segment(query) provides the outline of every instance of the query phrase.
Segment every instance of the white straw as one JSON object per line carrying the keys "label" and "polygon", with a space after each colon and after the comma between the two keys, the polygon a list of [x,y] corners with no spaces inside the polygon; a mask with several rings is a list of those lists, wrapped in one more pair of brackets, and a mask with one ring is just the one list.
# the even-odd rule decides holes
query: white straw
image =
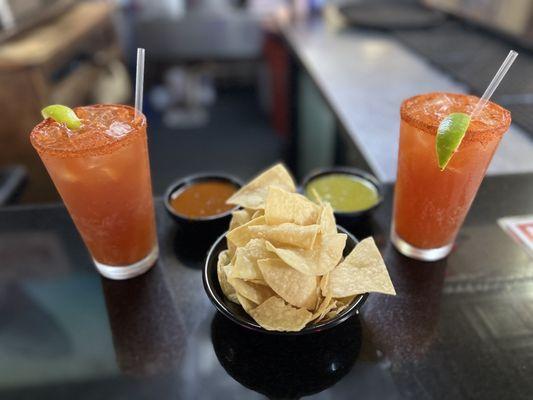
{"label": "white straw", "polygon": [[135,93],[135,110],[142,114],[143,102],[143,85],[144,77],[145,55],[145,48],[138,48],[137,51],[136,74]]}
{"label": "white straw", "polygon": [[482,96],[476,105],[474,109],[471,114],[471,118],[478,114],[481,110],[487,103],[503,79],[506,74],[518,55],[517,51],[511,50],[492,80]]}

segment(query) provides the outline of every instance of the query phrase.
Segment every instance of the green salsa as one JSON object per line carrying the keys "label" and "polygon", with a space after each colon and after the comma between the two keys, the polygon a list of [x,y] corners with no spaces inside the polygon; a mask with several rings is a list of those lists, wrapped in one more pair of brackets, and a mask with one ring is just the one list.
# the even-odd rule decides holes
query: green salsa
{"label": "green salsa", "polygon": [[377,190],[373,184],[364,179],[354,175],[338,173],[320,176],[310,181],[305,188],[305,193],[307,197],[314,201],[318,201],[317,196],[322,200],[329,202],[335,211],[344,212],[354,212],[364,210],[373,206],[378,202],[379,198]]}

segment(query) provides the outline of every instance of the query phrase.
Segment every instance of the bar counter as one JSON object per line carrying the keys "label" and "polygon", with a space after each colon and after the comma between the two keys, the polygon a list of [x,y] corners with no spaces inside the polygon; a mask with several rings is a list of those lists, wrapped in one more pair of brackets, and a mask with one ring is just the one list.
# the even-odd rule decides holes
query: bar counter
{"label": "bar counter", "polygon": [[[395,182],[396,174],[400,117],[399,113],[401,102],[414,95],[437,91],[459,93],[467,92],[465,85],[458,83],[415,53],[404,46],[390,34],[374,30],[330,26],[322,18],[290,24],[283,28],[281,33],[295,61],[295,86],[298,93],[296,103],[302,105],[298,110],[300,142],[306,143],[311,150],[304,157],[318,158],[318,164],[304,165],[303,170],[326,165],[316,154],[322,152],[328,132],[322,125],[333,118],[331,130],[340,130],[350,146],[354,146],[364,159],[371,170],[382,181]],[[514,123],[502,140],[487,171],[489,175],[524,173],[533,173],[533,142],[526,132]],[[317,101],[324,104],[318,110],[311,108]],[[315,90],[321,99],[313,99]],[[320,138],[313,138],[313,131],[323,129],[314,135]],[[316,122],[317,114],[322,117]],[[498,65],[493,65],[496,73]],[[311,122],[305,123],[308,118]]]}
{"label": "bar counter", "polygon": [[201,274],[207,243],[187,243],[165,212],[161,199],[156,201],[161,257],[153,269],[144,275],[128,281],[112,281],[99,277],[64,207],[60,204],[40,207],[13,207],[0,210],[0,399],[216,399],[309,398],[318,399],[531,399],[533,395],[533,259],[497,226],[498,217],[533,214],[533,173],[486,177],[451,255],[443,261],[432,263],[417,262],[402,256],[392,248],[389,238],[393,186],[385,186],[385,201],[370,220],[352,229],[358,239],[373,235],[383,254],[397,292],[395,297],[371,294],[358,315],[330,330],[305,336],[284,337],[255,333],[237,326],[215,311],[202,288]]}

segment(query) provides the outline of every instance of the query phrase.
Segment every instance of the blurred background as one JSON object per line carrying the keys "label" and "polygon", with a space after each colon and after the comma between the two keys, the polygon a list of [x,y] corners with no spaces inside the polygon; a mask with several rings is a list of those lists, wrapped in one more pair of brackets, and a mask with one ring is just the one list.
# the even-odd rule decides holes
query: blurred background
{"label": "blurred background", "polygon": [[382,181],[391,182],[395,180],[400,103],[405,98],[420,93],[440,90],[481,94],[511,47],[521,53],[493,100],[512,111],[514,121],[489,170],[490,174],[533,172],[533,0],[374,0],[352,1],[297,0],[0,0],[0,201],[0,205],[58,201],[59,197],[27,137],[45,105],[56,103],[74,106],[95,103],[132,103],[136,47],[146,47],[144,110],[150,123],[148,132],[154,194],[159,196],[173,180],[198,171],[226,171],[246,179],[278,160],[284,160],[299,178],[316,168],[339,164],[357,166],[373,172]]}

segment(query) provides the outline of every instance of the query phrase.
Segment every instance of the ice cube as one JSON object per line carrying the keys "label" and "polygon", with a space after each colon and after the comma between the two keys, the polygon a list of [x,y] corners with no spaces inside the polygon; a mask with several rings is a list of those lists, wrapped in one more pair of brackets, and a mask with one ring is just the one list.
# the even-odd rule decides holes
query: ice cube
{"label": "ice cube", "polygon": [[54,172],[60,180],[67,183],[71,184],[76,183],[80,181],[80,176],[73,171],[66,168],[62,169],[58,169]]}
{"label": "ice cube", "polygon": [[114,121],[116,122],[112,122],[108,129],[105,132],[106,135],[110,137],[118,139],[123,137],[129,133],[132,129],[132,127],[128,124],[124,122],[118,121]]}
{"label": "ice cube", "polygon": [[120,175],[119,171],[110,167],[104,167],[100,169],[100,172],[104,175],[105,179],[107,179],[115,182],[119,180],[120,176]]}

